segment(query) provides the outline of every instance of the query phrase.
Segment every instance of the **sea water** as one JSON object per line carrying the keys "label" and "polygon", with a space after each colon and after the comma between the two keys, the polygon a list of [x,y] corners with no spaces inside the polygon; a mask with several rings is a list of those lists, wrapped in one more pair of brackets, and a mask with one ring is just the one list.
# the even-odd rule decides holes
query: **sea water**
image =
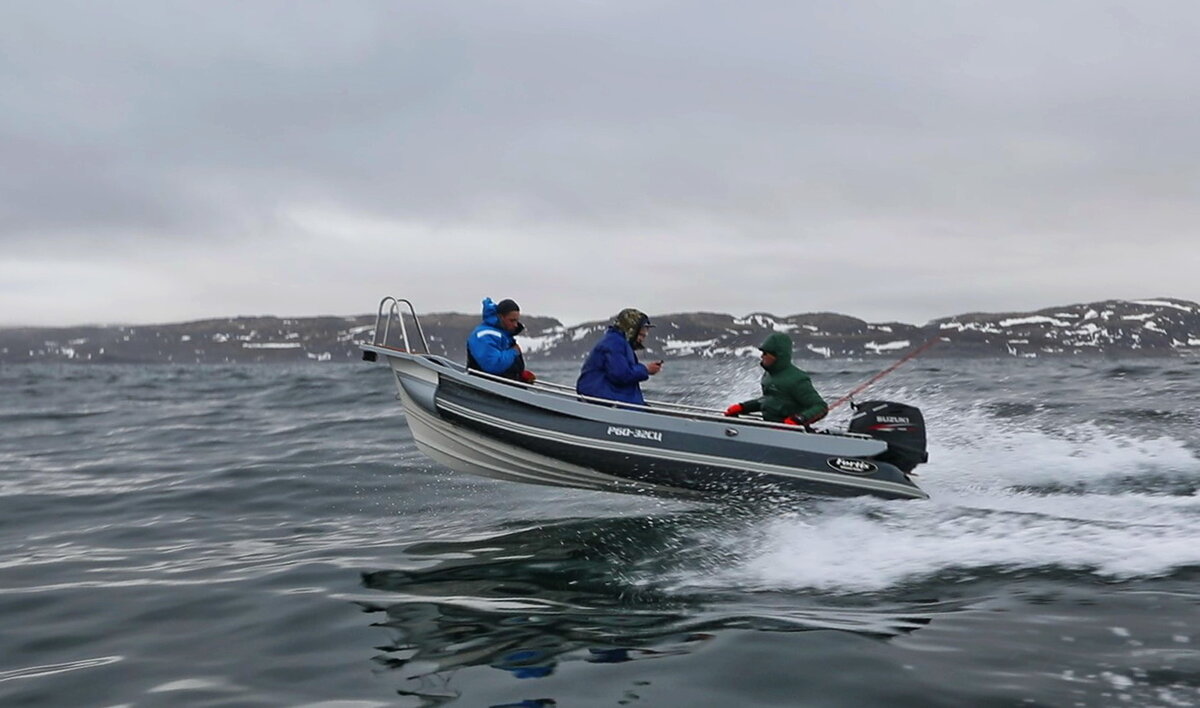
{"label": "sea water", "polygon": [[[450,472],[416,451],[385,365],[107,366],[11,365],[0,372],[0,706],[1064,706],[1183,706],[1200,704],[1200,360],[1194,359],[917,360],[861,395],[920,406],[929,427],[930,461],[916,470],[929,501],[786,499],[755,505],[717,505],[503,483]],[[755,360],[671,361],[646,386],[647,396],[721,408],[755,394]],[[802,362],[831,402],[882,367],[881,362]],[[545,379],[572,383],[576,363],[536,366]],[[825,422],[843,427],[849,411],[842,407]]]}

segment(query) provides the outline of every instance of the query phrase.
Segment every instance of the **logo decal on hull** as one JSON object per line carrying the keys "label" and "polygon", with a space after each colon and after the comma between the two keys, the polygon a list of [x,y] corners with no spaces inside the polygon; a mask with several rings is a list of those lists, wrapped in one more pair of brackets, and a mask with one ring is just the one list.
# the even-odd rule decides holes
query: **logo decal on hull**
{"label": "logo decal on hull", "polygon": [[878,469],[875,464],[854,458],[845,458],[837,457],[826,460],[830,467],[838,471],[853,474],[870,474]]}
{"label": "logo decal on hull", "polygon": [[658,442],[662,442],[662,432],[618,426],[608,426],[606,435],[650,440]]}

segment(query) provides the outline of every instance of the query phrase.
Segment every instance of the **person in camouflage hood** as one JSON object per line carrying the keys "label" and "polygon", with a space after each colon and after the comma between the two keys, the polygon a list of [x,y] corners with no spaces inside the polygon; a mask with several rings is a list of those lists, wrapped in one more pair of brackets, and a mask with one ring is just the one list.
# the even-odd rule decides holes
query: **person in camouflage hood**
{"label": "person in camouflage hood", "polygon": [[625,308],[614,318],[612,326],[623,334],[634,350],[644,349],[643,336],[639,337],[643,329],[648,330],[652,325],[648,316],[634,308]]}
{"label": "person in camouflage hood", "polygon": [[824,417],[829,407],[815,389],[808,374],[792,364],[793,343],[786,334],[775,332],[768,336],[759,348],[762,353],[761,365],[765,370],[761,383],[763,395],[758,398],[732,405],[725,412],[726,417],[761,411],[764,420],[794,425],[809,425]]}
{"label": "person in camouflage hood", "polygon": [[576,391],[581,395],[642,405],[646,404],[639,384],[661,370],[662,361],[640,364],[634,350],[644,349],[644,340],[652,326],[648,317],[638,309],[628,308],[618,313],[604,335],[588,355],[577,380]]}

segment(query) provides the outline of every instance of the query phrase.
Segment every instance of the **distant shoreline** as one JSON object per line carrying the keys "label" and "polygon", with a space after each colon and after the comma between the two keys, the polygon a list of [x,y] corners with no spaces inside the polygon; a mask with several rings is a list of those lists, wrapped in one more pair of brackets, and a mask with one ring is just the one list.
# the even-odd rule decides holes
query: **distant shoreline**
{"label": "distant shoreline", "polygon": [[[1028,358],[1074,356],[1117,358],[1184,356],[1200,353],[1200,304],[1170,297],[1133,301],[1115,300],[1046,308],[1026,313],[971,313],[941,318],[920,326],[897,322],[873,323],[837,313],[811,313],[780,317],[763,312],[742,316],[705,312],[657,315],[648,350],[665,358],[715,358],[753,356],[762,340],[771,332],[785,332],[792,338],[798,359],[892,359],[934,338],[938,340],[927,358]],[[207,364],[358,361],[358,344],[372,339],[376,315],[297,318],[241,317],[155,325],[0,328],[0,363],[14,364],[26,362]],[[526,331],[518,339],[528,361],[582,358],[607,325],[604,320],[566,327],[553,317],[525,317]],[[433,313],[420,316],[432,353],[463,361],[463,342],[480,317],[462,313]]]}

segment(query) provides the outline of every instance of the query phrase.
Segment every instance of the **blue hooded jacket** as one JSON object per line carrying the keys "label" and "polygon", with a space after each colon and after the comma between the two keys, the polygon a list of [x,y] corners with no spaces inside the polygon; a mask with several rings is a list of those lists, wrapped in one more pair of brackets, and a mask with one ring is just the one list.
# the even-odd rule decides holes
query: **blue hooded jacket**
{"label": "blue hooded jacket", "polygon": [[639,363],[631,345],[623,332],[615,326],[610,326],[607,332],[594,347],[585,361],[577,381],[576,392],[582,395],[642,405],[646,404],[639,383],[649,378],[650,374],[645,365]]}
{"label": "blue hooded jacket", "polygon": [[482,371],[497,375],[512,375],[511,370],[514,364],[521,356],[519,351],[513,348],[515,340],[511,334],[499,327],[499,318],[496,305],[489,297],[482,301],[482,321],[470,334],[466,345],[470,356]]}

